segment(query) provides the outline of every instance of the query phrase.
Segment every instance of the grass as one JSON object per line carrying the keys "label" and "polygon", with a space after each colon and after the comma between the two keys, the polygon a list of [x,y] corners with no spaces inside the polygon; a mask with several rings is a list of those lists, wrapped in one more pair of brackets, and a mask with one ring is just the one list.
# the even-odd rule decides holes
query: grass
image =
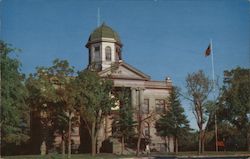
{"label": "grass", "polygon": [[[28,155],[12,156],[5,156],[4,159],[63,159],[67,159],[67,155],[66,154],[64,158],[63,157],[63,156],[59,154],[51,154],[43,156],[39,155]],[[119,158],[118,156],[111,154],[99,154],[94,157],[89,154],[72,154],[71,157],[71,159],[94,159],[92,158],[99,159],[112,159]]]}
{"label": "grass", "polygon": [[[89,154],[72,154],[71,159],[111,159],[128,158],[135,157],[131,155],[117,156],[119,155],[109,154],[98,154],[94,157]],[[63,159],[67,159],[67,156],[65,154],[65,158],[61,157],[63,156],[59,154],[51,154],[49,155],[42,156],[40,155],[29,155],[11,156],[5,156],[4,159]],[[250,151],[222,151],[218,152],[210,151],[206,151],[208,152],[204,152],[201,156],[250,156]],[[152,153],[151,156],[198,156],[198,153],[196,152],[179,152],[178,154],[172,153]]]}
{"label": "grass", "polygon": [[[245,155],[243,156],[247,155],[250,155],[250,151],[221,151],[217,152],[213,151],[205,151],[204,153],[200,155],[201,156],[232,156],[239,155],[237,156]],[[163,155],[168,156],[199,156],[199,154],[197,154],[199,153],[195,151],[191,151],[189,152],[179,152],[178,154],[172,153],[164,153],[160,155],[162,155],[165,156]]]}

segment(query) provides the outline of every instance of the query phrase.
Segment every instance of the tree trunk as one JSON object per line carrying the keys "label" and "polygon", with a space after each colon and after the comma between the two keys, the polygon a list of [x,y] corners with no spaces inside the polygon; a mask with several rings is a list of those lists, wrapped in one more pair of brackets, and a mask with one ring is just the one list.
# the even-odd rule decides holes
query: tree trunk
{"label": "tree trunk", "polygon": [[96,138],[95,137],[91,137],[91,144],[92,148],[91,155],[94,156],[96,155]]}
{"label": "tree trunk", "polygon": [[96,136],[95,127],[95,123],[96,122],[92,123],[91,134],[91,147],[92,147],[91,151],[91,155],[94,156],[96,155]]}
{"label": "tree trunk", "polygon": [[200,130],[199,133],[199,154],[200,154],[204,153],[205,147],[205,130]]}
{"label": "tree trunk", "polygon": [[137,144],[137,147],[136,156],[139,156],[140,150],[141,136],[139,133]]}
{"label": "tree trunk", "polygon": [[249,137],[250,139],[249,135],[247,140],[248,142],[247,148],[249,152],[250,150],[250,141]]}
{"label": "tree trunk", "polygon": [[167,144],[168,152],[170,152],[170,137],[168,135],[168,140]]}
{"label": "tree trunk", "polygon": [[[141,146],[140,148],[141,144],[142,130],[142,121],[140,120],[138,124],[139,124],[138,127],[138,134],[137,147],[136,156],[139,156],[141,148]],[[141,115],[139,118],[141,119]]]}
{"label": "tree trunk", "polygon": [[202,130],[202,149],[201,153],[204,153],[205,149],[205,130]]}
{"label": "tree trunk", "polygon": [[[3,157],[1,157],[2,155],[2,130],[1,132],[2,128],[2,120],[0,123],[0,142],[1,140],[0,145],[0,159]],[[0,75],[1,75],[1,74],[0,73]]]}
{"label": "tree trunk", "polygon": [[247,128],[246,135],[246,150],[249,151],[250,151],[250,133]]}
{"label": "tree trunk", "polygon": [[175,152],[177,155],[178,151],[178,140],[176,136],[175,138]]}
{"label": "tree trunk", "polygon": [[68,134],[68,158],[71,158],[71,125],[72,127],[71,122],[71,113],[69,113],[69,121]]}
{"label": "tree trunk", "polygon": [[96,151],[95,151],[97,154],[100,153],[100,149],[102,144],[103,143],[98,141],[99,139],[98,140],[99,134],[99,130],[101,129],[102,119],[102,112],[101,108],[98,112],[98,116],[95,123],[95,137],[96,147]]}
{"label": "tree trunk", "polygon": [[136,156],[139,156],[140,151],[141,137],[141,133],[142,135],[141,130],[141,123],[139,123],[138,130],[138,134],[137,147]]}
{"label": "tree trunk", "polygon": [[125,142],[124,139],[125,141],[124,137],[125,138],[123,134],[121,139],[122,143],[121,152],[122,156],[124,153]]}
{"label": "tree trunk", "polygon": [[202,148],[201,144],[202,146],[202,140],[201,142],[202,138],[201,140],[202,136],[201,133],[202,135],[202,130],[200,130],[199,133],[199,145],[198,154],[201,154],[201,146]]}
{"label": "tree trunk", "polygon": [[66,134],[62,133],[62,140],[61,144],[62,148],[62,153],[64,159],[65,156],[65,139],[64,135]]}
{"label": "tree trunk", "polygon": [[99,142],[97,138],[96,140],[96,146],[97,144],[96,149],[96,154],[99,154],[100,152],[100,151],[102,144],[100,141]]}
{"label": "tree trunk", "polygon": [[164,140],[165,148],[165,152],[167,152],[167,138],[166,140],[167,137],[165,135]]}

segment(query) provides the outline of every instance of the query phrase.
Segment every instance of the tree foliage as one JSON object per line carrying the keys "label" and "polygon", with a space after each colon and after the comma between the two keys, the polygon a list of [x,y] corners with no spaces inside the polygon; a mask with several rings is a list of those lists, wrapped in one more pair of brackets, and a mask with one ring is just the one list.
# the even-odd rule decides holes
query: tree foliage
{"label": "tree foliage", "polygon": [[[66,60],[62,60],[56,59],[51,67],[38,67],[37,72],[31,75],[26,82],[26,86],[29,91],[29,96],[28,101],[31,108],[33,116],[38,117],[38,118],[32,120],[39,120],[41,123],[41,128],[44,132],[42,138],[47,142],[53,142],[53,139],[48,135],[48,131],[57,132],[62,135],[62,142],[64,142],[64,137],[66,132],[70,135],[71,127],[71,117],[74,112],[75,101],[76,103],[75,97],[74,78],[72,77],[74,73],[74,69]],[[69,155],[71,148],[71,144],[68,144],[69,148]],[[67,140],[70,140],[69,136]]]}
{"label": "tree foliage", "polygon": [[115,90],[114,95],[115,93],[116,98],[118,101],[119,111],[117,116],[115,116],[112,128],[113,130],[113,136],[116,137],[121,138],[122,146],[122,155],[125,145],[125,140],[129,141],[128,140],[135,135],[135,131],[134,129],[136,121],[133,120],[133,109],[131,104],[130,89],[128,88],[122,88],[118,90]]}
{"label": "tree foliage", "polygon": [[235,126],[238,130],[245,138],[245,146],[249,151],[250,149],[250,96],[250,69],[246,69],[238,67],[229,71],[225,71],[224,74],[224,85],[222,89],[222,96],[220,100],[220,105],[222,106],[220,109],[219,114],[219,118],[221,121],[226,120],[228,121]]}
{"label": "tree foliage", "polygon": [[90,136],[91,137],[92,149],[92,155],[95,155],[96,153],[97,136],[101,127],[101,123],[103,122],[104,117],[110,114],[111,108],[115,106],[115,99],[111,97],[112,88],[113,84],[110,80],[102,78],[95,72],[89,70],[85,70],[80,72],[79,72],[77,77],[76,79],[76,83],[78,87],[77,92],[78,96],[77,100],[79,105],[80,110],[82,119],[84,120]]}
{"label": "tree foliage", "polygon": [[175,141],[175,152],[178,152],[178,140],[181,136],[182,137],[187,134],[190,129],[189,126],[189,121],[188,121],[186,116],[185,116],[183,107],[182,107],[180,102],[177,88],[173,87],[169,97],[168,100],[169,106],[169,110],[167,110],[165,114],[161,115],[161,117],[160,119],[156,121],[155,127],[159,136],[166,137],[170,137],[168,136],[174,137]]}
{"label": "tree foliage", "polygon": [[7,44],[3,41],[0,41],[0,50],[1,72],[1,125],[0,123],[1,131],[1,145],[6,147],[6,144],[11,143],[19,144],[24,141],[26,141],[30,138],[27,134],[28,129],[29,111],[27,106],[25,102],[27,95],[27,91],[24,85],[25,76],[20,72],[20,68],[21,64],[19,60],[11,57],[11,53],[16,51],[17,49],[12,48],[11,45]]}
{"label": "tree foliage", "polygon": [[206,114],[208,112],[206,109],[206,104],[208,101],[208,96],[209,94],[212,90],[213,86],[213,82],[207,77],[206,77],[202,70],[199,71],[195,73],[189,74],[188,75],[186,79],[186,84],[187,92],[188,96],[186,98],[192,102],[192,110],[194,115],[196,119],[197,124],[199,129],[200,134],[199,135],[199,153],[203,153],[204,151],[205,131],[206,126],[205,124],[207,121],[208,120]]}

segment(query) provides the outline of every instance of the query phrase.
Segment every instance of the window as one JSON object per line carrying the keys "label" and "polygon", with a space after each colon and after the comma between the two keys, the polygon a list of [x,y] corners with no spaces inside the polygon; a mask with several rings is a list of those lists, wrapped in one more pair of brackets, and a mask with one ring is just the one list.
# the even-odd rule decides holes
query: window
{"label": "window", "polygon": [[149,138],[150,136],[150,127],[149,123],[146,123],[145,127],[144,128],[144,134],[146,138]]}
{"label": "window", "polygon": [[168,111],[171,109],[170,104],[170,103],[166,101],[165,104],[165,110]]}
{"label": "window", "polygon": [[95,61],[100,61],[101,60],[100,53],[100,46],[96,46],[95,48],[94,46],[94,55]]}
{"label": "window", "polygon": [[106,62],[107,61],[111,61],[111,47],[107,46],[105,49]]}
{"label": "window", "polygon": [[145,114],[149,114],[149,99],[144,99],[144,105],[143,103],[142,113]]}
{"label": "window", "polygon": [[115,57],[115,61],[117,61],[122,60],[121,55],[121,48],[118,46],[116,46]]}
{"label": "window", "polygon": [[149,137],[150,136],[149,132],[149,128],[145,128],[144,133],[146,137]]}
{"label": "window", "polygon": [[95,52],[99,52],[100,50],[100,46],[95,46],[94,49]]}
{"label": "window", "polygon": [[156,113],[164,113],[165,111],[165,100],[163,99],[156,99],[155,102]]}

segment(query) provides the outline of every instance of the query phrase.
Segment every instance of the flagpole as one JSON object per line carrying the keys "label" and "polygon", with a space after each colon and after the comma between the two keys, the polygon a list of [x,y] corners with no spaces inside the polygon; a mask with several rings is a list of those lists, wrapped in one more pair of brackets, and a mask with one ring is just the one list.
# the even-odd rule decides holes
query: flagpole
{"label": "flagpole", "polygon": [[[211,62],[212,62],[212,80],[213,80],[213,92],[215,88],[214,88],[215,75],[214,75],[214,58],[213,58],[213,45],[212,45],[212,39],[210,39],[210,46],[211,46]],[[216,95],[214,94],[214,95]],[[214,96],[214,97],[216,97]]]}
{"label": "flagpole", "polygon": [[100,25],[100,8],[98,6],[97,11],[97,27],[101,26]]}
{"label": "flagpole", "polygon": [[[211,56],[212,70],[212,80],[213,84],[212,82],[213,92],[213,99],[215,102],[215,80],[214,69],[214,65],[213,50],[212,39],[210,39],[211,52]],[[214,123],[215,125],[215,147],[217,153],[218,151],[218,141],[217,143],[218,139],[218,131],[217,124],[217,120],[216,109],[218,108],[215,108],[215,117],[214,115],[215,119]]]}

